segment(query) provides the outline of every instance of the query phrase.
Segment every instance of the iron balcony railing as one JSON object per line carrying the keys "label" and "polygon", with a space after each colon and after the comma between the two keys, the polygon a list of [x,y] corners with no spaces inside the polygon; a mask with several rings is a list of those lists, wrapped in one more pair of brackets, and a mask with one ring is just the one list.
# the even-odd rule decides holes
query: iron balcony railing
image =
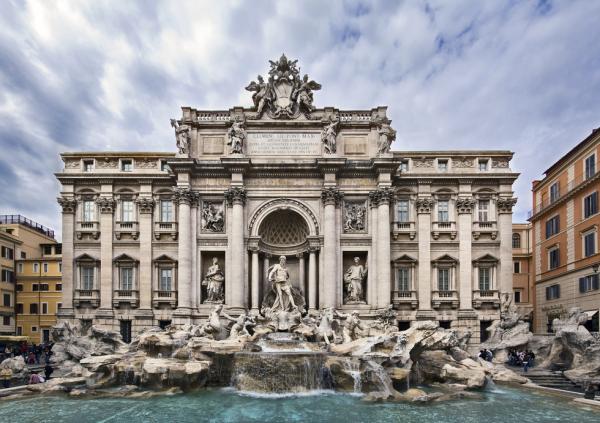
{"label": "iron balcony railing", "polygon": [[54,231],[32,220],[21,215],[0,215],[0,224],[20,224],[26,226],[39,232],[49,237],[54,238]]}

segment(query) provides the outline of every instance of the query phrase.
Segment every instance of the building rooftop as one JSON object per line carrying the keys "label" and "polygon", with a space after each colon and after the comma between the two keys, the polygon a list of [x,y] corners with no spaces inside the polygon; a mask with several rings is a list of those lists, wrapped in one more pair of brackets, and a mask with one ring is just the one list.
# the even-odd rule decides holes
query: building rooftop
{"label": "building rooftop", "polygon": [[55,238],[54,234],[54,230],[48,228],[43,225],[21,215],[0,215],[0,224],[19,224],[27,227],[45,235],[51,238]]}

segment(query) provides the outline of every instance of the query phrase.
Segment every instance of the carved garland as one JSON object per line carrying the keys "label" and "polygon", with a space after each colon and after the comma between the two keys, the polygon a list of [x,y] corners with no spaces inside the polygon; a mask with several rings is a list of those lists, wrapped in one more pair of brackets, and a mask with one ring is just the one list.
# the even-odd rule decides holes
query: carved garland
{"label": "carved garland", "polygon": [[253,229],[259,217],[263,215],[265,210],[280,204],[288,206],[293,205],[298,208],[302,209],[312,220],[315,228],[316,235],[320,234],[319,233],[319,225],[318,221],[316,217],[310,208],[303,203],[297,200],[285,198],[280,198],[268,202],[264,204],[255,211],[252,218],[249,223],[248,229],[248,233],[251,234],[253,233]]}

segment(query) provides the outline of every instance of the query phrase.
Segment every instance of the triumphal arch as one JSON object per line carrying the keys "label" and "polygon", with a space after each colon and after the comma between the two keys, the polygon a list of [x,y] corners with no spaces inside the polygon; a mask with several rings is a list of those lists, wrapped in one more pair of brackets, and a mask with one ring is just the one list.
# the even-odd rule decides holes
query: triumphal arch
{"label": "triumphal arch", "polygon": [[[65,167],[57,176],[62,185],[59,201],[63,211],[63,319],[80,319],[133,334],[148,326],[201,321],[216,304],[223,304],[229,314],[249,310],[259,314],[276,287],[277,266],[283,256],[287,277],[302,314],[327,307],[356,311],[366,319],[391,305],[401,328],[417,320],[435,320],[442,326],[471,329],[475,342],[500,312],[502,294],[512,295],[511,235],[513,198],[512,185],[517,176],[510,168],[511,152],[491,150],[445,151],[400,151],[405,140],[397,138],[385,106],[356,111],[319,106],[318,96],[321,85],[300,72],[299,63],[284,56],[269,62],[269,69],[248,84],[248,106],[212,111],[183,106],[181,117],[171,120],[177,151],[172,153],[124,152],[63,153]],[[440,146],[452,145],[453,139],[439,139]]]}

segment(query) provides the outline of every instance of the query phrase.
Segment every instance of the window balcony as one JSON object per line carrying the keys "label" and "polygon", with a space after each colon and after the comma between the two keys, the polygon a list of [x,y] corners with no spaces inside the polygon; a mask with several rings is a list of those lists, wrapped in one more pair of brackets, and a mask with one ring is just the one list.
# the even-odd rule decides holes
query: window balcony
{"label": "window balcony", "polygon": [[456,223],[453,221],[433,221],[432,224],[432,236],[435,240],[439,239],[440,235],[445,234],[449,235],[450,239],[454,240],[457,234],[456,227]]}
{"label": "window balcony", "polygon": [[458,292],[454,290],[447,291],[432,291],[432,308],[437,309],[444,305],[449,306],[452,308],[459,308],[459,303]]}
{"label": "window balcony", "polygon": [[408,235],[410,240],[414,240],[416,236],[416,227],[415,222],[405,222],[392,222],[392,233],[394,240],[398,239],[400,235]]}
{"label": "window balcony", "polygon": [[473,308],[478,309],[482,307],[485,304],[491,305],[492,307],[497,308],[500,306],[500,301],[499,294],[498,290],[474,290],[473,293],[473,298],[472,302]]}
{"label": "window balcony", "polygon": [[133,308],[137,308],[139,305],[139,290],[115,290],[113,294],[113,307],[118,307],[122,304],[129,304]]}
{"label": "window balcony", "polygon": [[416,309],[418,306],[417,291],[392,291],[392,301],[395,308],[399,308],[403,305],[409,305],[412,309]]}
{"label": "window balcony", "polygon": [[174,308],[177,306],[177,291],[168,291],[158,290],[153,292],[153,307],[157,308],[161,305],[166,304]]}
{"label": "window balcony", "polygon": [[489,234],[492,240],[496,240],[498,232],[497,227],[497,221],[486,221],[484,222],[473,222],[473,239],[478,240],[482,234]]}
{"label": "window balcony", "polygon": [[88,290],[84,289],[77,289],[74,296],[73,301],[74,306],[78,307],[85,304],[89,304],[93,307],[98,307],[100,303],[100,291],[97,289],[92,289]]}
{"label": "window balcony", "polygon": [[154,222],[154,236],[156,240],[160,240],[162,234],[170,236],[173,241],[177,240],[178,230],[178,226],[177,222]]}
{"label": "window balcony", "polygon": [[125,222],[117,221],[115,224],[115,231],[114,229],[116,240],[120,240],[123,234],[127,234],[131,236],[135,240],[137,240],[139,236],[139,231],[138,222],[133,221],[129,221]]}
{"label": "window balcony", "polygon": [[75,230],[77,239],[80,240],[82,239],[84,235],[89,235],[95,240],[99,239],[100,233],[100,229],[99,222],[95,221],[78,221]]}

